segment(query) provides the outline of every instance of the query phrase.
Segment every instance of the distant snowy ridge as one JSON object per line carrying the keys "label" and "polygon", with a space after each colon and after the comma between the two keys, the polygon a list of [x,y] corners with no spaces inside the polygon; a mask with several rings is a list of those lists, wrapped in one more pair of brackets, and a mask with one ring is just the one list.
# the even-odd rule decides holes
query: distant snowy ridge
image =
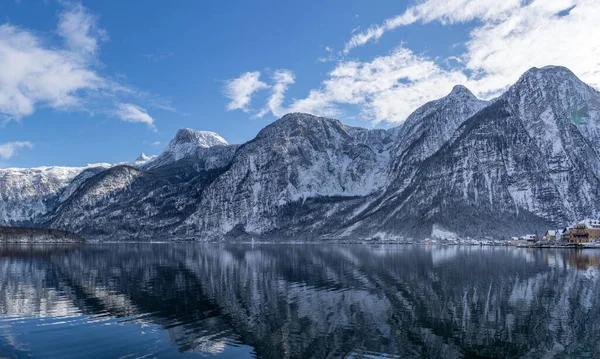
{"label": "distant snowy ridge", "polygon": [[157,157],[156,155],[151,156],[147,156],[146,154],[142,152],[135,161],[134,163],[144,163],[149,161]]}
{"label": "distant snowy ridge", "polygon": [[101,164],[92,164],[82,167],[62,167],[58,166],[31,168],[10,168],[0,169],[0,223],[4,225],[27,224],[33,224],[37,218],[45,214],[52,209],[50,203],[52,199],[58,196],[73,182],[76,177],[86,170],[95,169],[105,169],[111,165],[103,163]]}
{"label": "distant snowy ridge", "polygon": [[336,120],[299,113],[288,114],[263,129],[253,140],[241,145],[230,145],[220,136],[211,132],[181,129],[160,155],[153,157],[141,155],[135,162],[75,169],[12,169],[0,171],[0,224],[46,226],[71,231],[89,239],[108,240],[146,240],[191,239],[195,240],[250,239],[286,240],[455,237],[506,237],[564,226],[581,218],[599,218],[600,211],[600,93],[582,82],[565,67],[548,66],[529,70],[501,96],[489,102],[478,99],[466,87],[458,85],[446,96],[419,107],[399,128],[371,130],[347,126]]}

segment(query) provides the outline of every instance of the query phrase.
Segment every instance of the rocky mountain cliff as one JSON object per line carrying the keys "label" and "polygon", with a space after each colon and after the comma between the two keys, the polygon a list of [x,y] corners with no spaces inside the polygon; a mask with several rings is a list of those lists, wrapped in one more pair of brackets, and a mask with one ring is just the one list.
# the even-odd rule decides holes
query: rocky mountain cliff
{"label": "rocky mountain cliff", "polygon": [[466,87],[456,86],[448,96],[426,104],[417,110],[399,127],[387,130],[349,127],[336,120],[295,113],[287,115],[265,128],[252,140],[242,145],[230,145],[216,133],[182,129],[158,157],[141,156],[133,163],[80,168],[0,169],[0,224],[45,226],[72,231],[90,239],[106,240],[231,239],[293,239],[298,240],[387,237],[423,238],[440,231],[475,237],[488,236],[505,237],[567,224],[584,217],[599,217],[600,206],[600,93],[582,82],[568,69],[561,67],[532,68],[501,96],[489,102],[477,99]]}
{"label": "rocky mountain cliff", "polygon": [[548,67],[541,69],[531,69],[503,95],[465,121],[439,151],[429,157],[420,165],[417,173],[406,190],[390,192],[376,214],[370,217],[379,219],[370,226],[380,226],[382,221],[389,223],[405,223],[404,232],[416,234],[437,225],[459,233],[475,236],[507,232],[518,233],[570,223],[586,216],[597,217],[600,212],[598,201],[600,185],[598,173],[599,159],[597,149],[600,140],[597,135],[600,124],[600,93],[580,81],[568,69],[560,67]]}
{"label": "rocky mountain cliff", "polygon": [[197,233],[198,228],[202,234],[218,237],[232,233],[244,234],[248,233],[265,234],[274,232],[278,235],[293,236],[307,231],[321,233],[321,229],[345,207],[347,202],[368,196],[381,190],[384,184],[386,165],[389,160],[389,152],[395,140],[392,131],[371,131],[348,127],[336,120],[320,118],[303,114],[290,114],[263,129],[255,139],[240,147],[227,170],[213,183],[208,187],[196,212],[186,220],[183,227],[186,234]]}

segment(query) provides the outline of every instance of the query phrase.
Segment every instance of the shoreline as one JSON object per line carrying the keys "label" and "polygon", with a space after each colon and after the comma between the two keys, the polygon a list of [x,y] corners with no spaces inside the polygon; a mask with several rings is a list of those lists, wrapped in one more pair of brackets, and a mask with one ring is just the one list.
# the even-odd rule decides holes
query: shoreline
{"label": "shoreline", "polygon": [[[430,246],[438,246],[451,247],[455,246],[472,247],[509,247],[513,248],[542,249],[600,249],[600,244],[584,245],[539,245],[535,244],[531,245],[515,245],[508,243],[455,243],[449,242],[441,243],[411,242],[407,241],[403,242],[395,241],[330,241],[325,240],[319,241],[221,241],[200,241],[178,240],[165,240],[163,241],[87,241],[79,243],[92,245],[111,244],[172,244],[217,245],[388,245],[399,246],[403,245]],[[53,244],[70,243],[70,242],[30,242],[27,244]],[[0,242],[1,243],[10,243],[17,244],[26,242]]]}
{"label": "shoreline", "polygon": [[85,243],[85,240],[81,237],[72,233],[60,230],[48,228],[11,227],[4,226],[0,226],[0,244],[17,244],[21,243],[26,244],[49,244],[47,243],[59,244]]}

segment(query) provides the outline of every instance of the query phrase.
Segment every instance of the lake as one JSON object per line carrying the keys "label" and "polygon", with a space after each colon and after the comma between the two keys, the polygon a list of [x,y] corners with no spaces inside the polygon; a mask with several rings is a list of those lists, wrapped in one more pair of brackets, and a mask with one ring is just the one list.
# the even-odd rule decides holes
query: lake
{"label": "lake", "polygon": [[88,244],[80,245],[0,245],[0,358],[164,358],[197,357],[232,358],[256,357],[269,358],[486,358],[549,358],[600,357],[600,250],[555,250],[502,247],[389,245],[385,246],[317,244],[294,245],[125,244]]}

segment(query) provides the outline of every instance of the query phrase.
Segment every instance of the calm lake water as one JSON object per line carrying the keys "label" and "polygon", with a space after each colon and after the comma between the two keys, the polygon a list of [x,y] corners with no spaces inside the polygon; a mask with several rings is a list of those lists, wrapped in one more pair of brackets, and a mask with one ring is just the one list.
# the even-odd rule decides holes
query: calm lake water
{"label": "calm lake water", "polygon": [[557,358],[600,357],[600,250],[550,250],[490,247],[428,246],[298,245],[93,244],[74,246],[0,246],[0,358],[168,358],[191,357],[239,358],[250,357],[277,358],[395,358],[468,358],[491,357]]}

